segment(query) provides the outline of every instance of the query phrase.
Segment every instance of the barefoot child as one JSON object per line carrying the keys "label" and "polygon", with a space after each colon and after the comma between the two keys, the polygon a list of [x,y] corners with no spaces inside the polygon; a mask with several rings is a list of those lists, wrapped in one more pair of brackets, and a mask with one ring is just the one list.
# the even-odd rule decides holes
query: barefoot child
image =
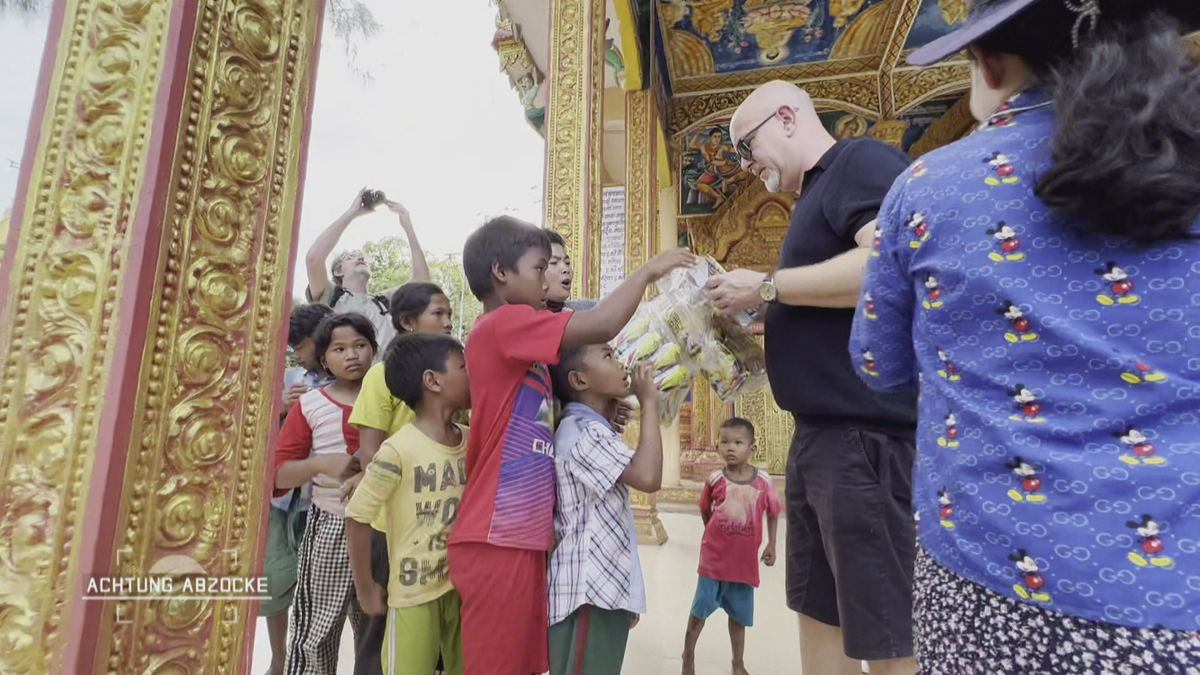
{"label": "barefoot child", "polygon": [[319,326],[314,349],[320,365],[334,377],[334,383],[303,395],[288,415],[281,433],[275,458],[276,474],[275,479],[276,497],[311,480],[312,484],[312,504],[298,553],[297,583],[289,626],[289,642],[285,670],[290,675],[336,675],[338,644],[348,614],[355,633],[359,632],[364,616],[355,599],[344,534],[344,511],[339,478],[354,461],[352,454],[358,449],[358,433],[347,421],[376,348],[373,324],[363,315],[348,313],[326,317]]}
{"label": "barefoot child", "polygon": [[545,312],[546,276],[550,245],[545,231],[513,217],[495,217],[470,236],[464,248],[464,271],[473,294],[483,302],[485,312],[474,326],[466,344],[466,357],[471,373],[472,427],[467,456],[467,484],[449,547],[450,578],[462,599],[462,638],[466,672],[475,675],[526,675],[548,671],[547,632],[547,553],[553,545],[554,465],[552,398],[547,364],[557,363],[560,349],[610,341],[630,319],[648,284],[675,268],[692,263],[696,258],[685,251],[673,251],[659,256],[637,271],[592,310],[572,313]]}
{"label": "barefoot child", "polygon": [[[348,420],[360,433],[359,463],[366,468],[385,440],[398,432],[415,418],[414,411],[390,392],[385,381],[385,365],[381,362],[372,366],[363,380],[362,390]],[[389,316],[396,335],[401,336],[412,333],[424,333],[450,336],[453,327],[451,304],[441,288],[431,282],[410,282],[399,287],[390,298]],[[369,616],[363,629],[357,637],[354,675],[378,675],[382,674],[381,657],[386,634],[387,616]],[[386,585],[390,577],[388,545],[383,533],[383,520],[373,524],[371,542],[371,569],[376,582]],[[343,501],[347,501],[364,475],[360,472],[347,478],[343,486]],[[381,345],[385,352],[390,345]]]}
{"label": "barefoot child", "polygon": [[[465,463],[468,429],[454,422],[455,415],[470,407],[470,390],[462,344],[448,335],[409,333],[399,335],[387,350],[383,361],[388,389],[416,414],[414,421],[386,440],[368,465],[364,476],[347,508],[346,532],[355,585],[363,609],[370,615],[387,615],[387,639],[383,645],[382,666],[385,675],[430,675],[442,654],[446,675],[463,675],[460,635],[460,600],[447,576],[446,547],[466,479]],[[383,513],[391,570],[386,589],[373,578],[371,566],[372,529],[370,525]]]}
{"label": "barefoot child", "polygon": [[549,646],[551,675],[566,675],[582,672],[592,675],[620,675],[630,629],[646,610],[645,590],[637,552],[637,538],[629,497],[629,487],[652,494],[661,487],[663,457],[657,391],[652,367],[640,366],[633,371],[632,387],[641,405],[641,431],[636,452],[628,447],[606,417],[614,402],[630,394],[630,376],[606,343],[565,350],[551,372],[555,394],[564,402],[563,417],[555,436],[555,474],[557,498],[554,521],[556,545],[550,560],[549,599]]}
{"label": "barefoot child", "polygon": [[732,675],[747,675],[744,663],[745,628],[753,625],[754,605],[754,590],[759,584],[759,548],[762,544],[763,513],[767,515],[768,541],[760,559],[768,566],[773,566],[776,558],[776,535],[778,520],[782,507],[774,486],[766,473],[750,465],[749,460],[756,450],[754,426],[747,420],[735,417],[724,421],[720,432],[719,451],[727,463],[725,468],[712,473],[703,489],[700,501],[701,514],[705,524],[701,547],[698,584],[687,629],[683,659],[683,675],[695,675],[694,658],[695,647],[706,620],[719,607],[729,616],[729,630],[733,654]]}

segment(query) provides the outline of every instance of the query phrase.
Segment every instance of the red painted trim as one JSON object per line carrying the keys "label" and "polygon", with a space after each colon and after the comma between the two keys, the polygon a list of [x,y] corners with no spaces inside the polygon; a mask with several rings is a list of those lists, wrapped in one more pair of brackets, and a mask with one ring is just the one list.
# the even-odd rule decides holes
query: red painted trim
{"label": "red painted trim", "polygon": [[578,617],[574,642],[574,663],[572,667],[572,675],[583,675],[583,670],[587,649],[588,635],[590,628],[591,606],[586,604],[577,609]]}
{"label": "red painted trim", "polygon": [[[293,120],[293,124],[303,124],[298,161],[296,204],[289,247],[284,307],[285,313],[274,342],[280,346],[273,371],[272,401],[282,407],[283,375],[286,365],[286,351],[281,346],[286,345],[289,326],[288,318],[292,308],[292,290],[295,278],[305,179],[318,72],[326,6],[326,0],[316,0],[315,30],[310,67],[310,75],[303,117]],[[267,443],[268,451],[262,485],[263,501],[254,569],[257,575],[262,571],[267,532],[267,522],[274,485],[274,456],[280,425],[276,423],[271,425]],[[248,674],[253,666],[254,648],[257,620],[258,600],[249,602],[249,615],[244,625],[243,642],[239,672]],[[279,414],[272,412],[272,419],[277,420]]]}
{"label": "red painted trim", "polygon": [[[57,57],[59,43],[62,37],[64,16],[67,0],[56,0],[53,5],[32,108],[19,173],[18,183],[3,257],[0,261],[0,316],[3,316],[9,289],[10,280],[14,278],[13,269],[32,172],[49,94],[50,85]],[[0,340],[1,353],[7,353],[7,346]]]}
{"label": "red painted trim", "polygon": [[81,509],[81,533],[75,588],[68,617],[62,673],[104,672],[108,667],[96,653],[102,629],[113,608],[108,602],[80,602],[88,575],[116,572],[114,544],[122,503],[127,453],[131,442],[130,412],[136,404],[143,351],[150,337],[147,333],[167,207],[174,152],[188,78],[188,61],[199,0],[188,0],[172,3],[155,114],[146,148],[146,163],[137,208],[126,230],[128,249],[124,281],[117,294],[122,300],[117,313],[113,355],[97,429],[97,442],[86,500]]}

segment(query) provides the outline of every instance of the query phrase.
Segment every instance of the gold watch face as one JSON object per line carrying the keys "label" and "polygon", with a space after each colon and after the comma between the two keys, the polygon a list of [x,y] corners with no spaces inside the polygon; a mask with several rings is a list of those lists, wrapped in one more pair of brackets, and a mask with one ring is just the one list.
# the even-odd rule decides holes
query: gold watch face
{"label": "gold watch face", "polygon": [[777,294],[777,290],[775,285],[772,280],[768,280],[759,285],[759,297],[765,302],[774,302]]}

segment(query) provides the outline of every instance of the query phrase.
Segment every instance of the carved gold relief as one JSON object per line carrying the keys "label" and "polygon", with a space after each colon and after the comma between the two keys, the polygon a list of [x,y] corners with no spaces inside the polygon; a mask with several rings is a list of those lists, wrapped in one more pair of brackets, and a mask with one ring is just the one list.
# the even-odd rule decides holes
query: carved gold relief
{"label": "carved gold relief", "polygon": [[689,220],[689,230],[695,251],[699,254],[710,255],[727,267],[747,267],[768,271],[774,268],[782,240],[788,228],[793,197],[787,194],[769,193],[760,181],[754,180],[736,193],[711,216]]}
{"label": "carved gold relief", "polygon": [[920,8],[922,0],[889,0],[885,4],[890,5],[888,22],[891,29],[885,42],[883,59],[880,65],[879,82],[880,117],[887,118],[895,115],[896,103],[895,88],[895,69],[900,60],[903,49]]}
{"label": "carved gold relief", "polygon": [[968,66],[960,62],[950,62],[922,69],[900,69],[895,72],[894,77],[896,116],[901,114],[928,100],[968,90],[970,84]]}
{"label": "carved gold relief", "polygon": [[31,165],[23,212],[13,218],[21,229],[7,283],[8,292],[0,325],[0,353],[4,353],[0,390],[0,622],[0,673],[36,673],[52,671],[62,658],[66,639],[61,632],[67,613],[77,606],[73,598],[82,530],[80,506],[86,500],[101,407],[115,340],[117,298],[129,250],[128,225],[138,204],[146,161],[146,143],[163,69],[170,3],[79,0],[62,4],[62,30],[39,134],[45,143]]}
{"label": "carved gold relief", "polygon": [[627,274],[642,266],[653,253],[652,232],[658,212],[657,150],[657,116],[653,94],[648,90],[627,92],[626,97],[626,150],[627,164],[626,187],[626,270]]}
{"label": "carved gold relief", "polygon": [[[751,88],[773,80],[784,80],[800,83],[829,78],[843,77],[858,74],[866,74],[874,77],[878,71],[880,59],[879,53],[850,56],[833,60],[773,67],[713,75],[709,51],[702,43],[698,46],[703,49],[709,64],[706,68],[692,72],[673,61],[671,66],[673,74],[672,89],[676,96],[743,88]],[[668,37],[668,55],[676,50],[676,38]],[[680,34],[695,38],[684,31],[673,31]]]}
{"label": "carved gold relief", "polygon": [[[875,117],[878,104],[877,74],[873,71],[867,74],[846,78],[797,83],[810,95],[818,109],[839,109]],[[669,117],[671,135],[676,137],[701,124],[708,124],[719,118],[728,118],[752,90],[744,89],[698,96],[671,99]]]}
{"label": "carved gold relief", "polygon": [[[593,213],[600,214],[600,157],[602,134],[593,132],[601,129],[601,106],[603,91],[603,25],[605,0],[552,0],[549,61],[550,101],[546,123],[547,167],[545,178],[545,225],[562,235],[572,256],[586,272],[579,289],[584,296],[589,292],[593,268],[589,258],[598,258],[598,252],[590,255],[587,224]],[[598,279],[598,259],[595,274]]]}
{"label": "carved gold relief", "polygon": [[[181,118],[191,121],[180,129],[170,180],[149,328],[150,340],[138,390],[125,476],[125,499],[117,525],[116,549],[127,549],[120,572],[138,574],[183,559],[212,576],[250,576],[257,558],[268,435],[276,423],[272,382],[277,360],[276,331],[289,290],[285,286],[298,183],[298,165],[312,77],[311,60],[319,18],[316,4],[299,0],[258,1],[210,0],[200,3],[191,44]],[[99,661],[110,675],[144,672],[234,672],[242,662],[244,627],[252,619],[247,601],[174,599],[114,604],[101,626]]]}

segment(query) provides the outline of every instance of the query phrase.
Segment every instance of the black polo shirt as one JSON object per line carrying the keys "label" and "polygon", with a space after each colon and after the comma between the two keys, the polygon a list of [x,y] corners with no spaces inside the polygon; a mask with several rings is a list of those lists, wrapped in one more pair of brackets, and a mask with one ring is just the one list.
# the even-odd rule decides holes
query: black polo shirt
{"label": "black polo shirt", "polygon": [[[778,405],[801,420],[813,424],[844,422],[859,423],[865,426],[916,427],[916,392],[893,395],[878,394],[864,385],[854,372],[848,351],[854,308],[836,309],[769,304],[765,320],[765,349],[770,386]],[[801,193],[794,207],[789,229],[781,247],[778,269],[808,266],[828,260],[857,247],[854,235],[874,218],[893,183],[911,161],[897,149],[874,140],[842,140],[832,147],[804,177]]]}

